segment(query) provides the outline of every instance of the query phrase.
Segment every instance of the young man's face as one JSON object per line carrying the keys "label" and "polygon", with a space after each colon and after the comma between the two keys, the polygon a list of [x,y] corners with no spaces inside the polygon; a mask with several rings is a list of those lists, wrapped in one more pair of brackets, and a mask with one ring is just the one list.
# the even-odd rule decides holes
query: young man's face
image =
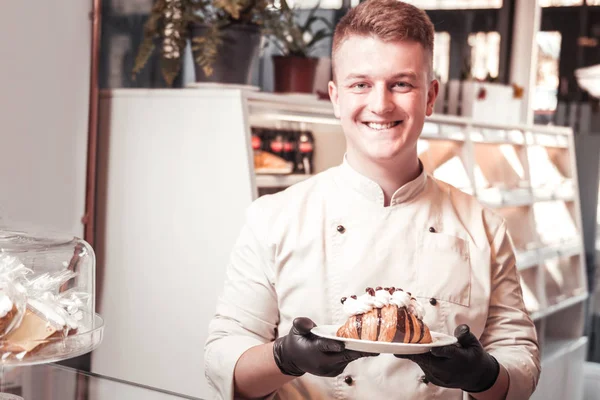
{"label": "young man's face", "polygon": [[380,162],[409,160],[415,154],[417,141],[423,127],[425,117],[431,115],[438,88],[437,81],[429,82],[429,59],[421,44],[411,41],[386,42],[371,36],[361,36],[353,35],[342,44],[335,56],[335,82],[329,82],[329,93],[334,107],[335,115],[339,118],[346,137],[348,156],[358,161]]}

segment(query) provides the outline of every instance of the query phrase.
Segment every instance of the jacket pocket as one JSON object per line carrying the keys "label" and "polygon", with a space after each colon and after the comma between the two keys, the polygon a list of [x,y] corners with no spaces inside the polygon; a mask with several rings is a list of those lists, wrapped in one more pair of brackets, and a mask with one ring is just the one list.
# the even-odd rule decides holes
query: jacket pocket
{"label": "jacket pocket", "polygon": [[417,253],[416,268],[417,284],[415,290],[415,294],[420,297],[426,297],[449,302],[468,307],[470,303],[471,281],[471,266],[468,241],[459,237],[438,233],[424,232],[419,241],[419,249]]}

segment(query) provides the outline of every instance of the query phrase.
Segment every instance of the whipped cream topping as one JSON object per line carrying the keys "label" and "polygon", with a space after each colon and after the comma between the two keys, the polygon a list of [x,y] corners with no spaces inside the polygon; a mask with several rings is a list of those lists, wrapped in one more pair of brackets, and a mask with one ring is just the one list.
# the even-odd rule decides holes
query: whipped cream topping
{"label": "whipped cream topping", "polygon": [[388,291],[381,289],[380,290],[376,290],[375,295],[375,307],[379,308],[383,308],[385,306],[389,305],[392,295],[390,295],[389,291]]}
{"label": "whipped cream topping", "polygon": [[366,313],[370,311],[374,308],[382,308],[390,304],[394,304],[398,307],[405,307],[419,319],[423,318],[425,314],[425,310],[421,304],[407,292],[400,290],[387,290],[379,288],[376,291],[371,288],[367,288],[366,293],[359,296],[353,296],[342,299],[344,313],[349,316],[352,316]]}
{"label": "whipped cream topping", "polygon": [[350,316],[361,314],[368,312],[373,308],[373,306],[364,295],[356,299],[351,297],[346,299],[343,303],[343,309],[344,313]]}
{"label": "whipped cream topping", "polygon": [[396,290],[392,295],[391,302],[399,307],[406,307],[408,308],[411,302],[411,296],[407,293],[405,292],[400,290]]}
{"label": "whipped cream topping", "polygon": [[6,316],[13,308],[13,303],[8,296],[4,293],[0,293],[0,318],[2,318]]}
{"label": "whipped cream topping", "polygon": [[422,305],[414,298],[412,298],[408,307],[409,312],[413,313],[417,318],[422,320],[425,314],[425,311]]}

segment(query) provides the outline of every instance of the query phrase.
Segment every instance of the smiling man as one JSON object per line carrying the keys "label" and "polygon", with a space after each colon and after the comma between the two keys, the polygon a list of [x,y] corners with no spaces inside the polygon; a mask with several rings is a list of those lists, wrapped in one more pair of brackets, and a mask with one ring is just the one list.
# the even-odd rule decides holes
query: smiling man
{"label": "smiling man", "polygon": [[[417,144],[426,117],[432,114],[439,83],[432,78],[433,26],[423,11],[397,0],[368,0],[351,10],[338,24],[333,41],[333,80],[329,85],[330,98],[346,138],[347,148],[342,164],[275,195],[260,197],[248,210],[247,221],[232,252],[224,290],[213,319],[205,349],[206,375],[216,398],[341,399],[425,399],[429,398],[526,399],[533,393],[540,375],[539,351],[535,328],[524,308],[512,244],[504,221],[466,194],[426,173],[418,159]],[[342,342],[324,339],[310,332],[315,325],[343,325],[346,319],[339,301],[341,296],[384,285],[407,288],[425,307],[423,321],[433,331],[457,336],[457,344],[433,349],[428,353],[414,356],[360,353],[344,349]]]}

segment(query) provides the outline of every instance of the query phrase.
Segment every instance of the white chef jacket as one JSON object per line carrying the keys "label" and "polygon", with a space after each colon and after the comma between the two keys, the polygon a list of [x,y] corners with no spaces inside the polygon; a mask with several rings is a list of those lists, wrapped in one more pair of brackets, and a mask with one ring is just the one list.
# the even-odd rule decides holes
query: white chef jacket
{"label": "white chef jacket", "polygon": [[[347,317],[342,311],[341,297],[364,293],[366,287],[399,287],[411,292],[425,307],[424,322],[434,331],[452,335],[458,325],[466,323],[488,351],[509,371],[510,383],[507,399],[527,400],[535,388],[540,374],[539,351],[535,327],[525,310],[511,241],[502,218],[481,206],[473,197],[423,172],[394,193],[389,207],[384,207],[384,194],[379,185],[358,173],[345,161],[341,164],[276,194],[260,197],[249,207],[246,223],[232,252],[223,293],[218,302],[216,314],[210,324],[205,350],[205,372],[215,398],[233,399],[233,378],[236,362],[246,350],[288,333],[294,317],[307,316],[318,324],[343,324]],[[363,358],[350,363],[339,377],[327,378],[306,374],[284,385],[269,397],[279,399],[459,399],[469,396],[456,389],[445,389],[423,381],[423,371],[414,363],[385,353],[375,357]]]}

